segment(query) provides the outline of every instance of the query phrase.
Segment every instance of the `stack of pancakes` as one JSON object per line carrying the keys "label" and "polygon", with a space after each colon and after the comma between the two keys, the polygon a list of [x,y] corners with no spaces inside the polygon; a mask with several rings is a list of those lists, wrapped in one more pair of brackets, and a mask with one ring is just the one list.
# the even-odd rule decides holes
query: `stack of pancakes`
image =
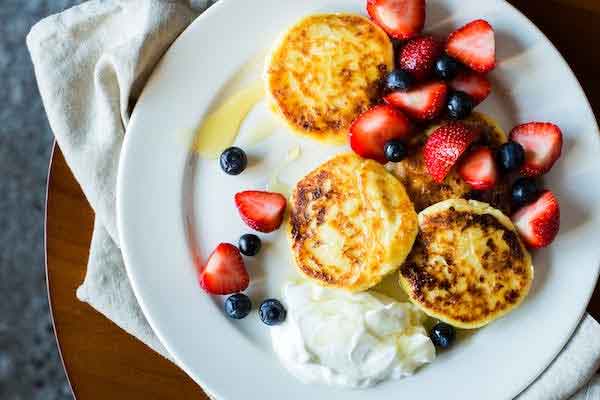
{"label": "stack of pancakes", "polygon": [[[461,328],[478,328],[516,308],[528,294],[533,278],[531,258],[506,213],[510,211],[507,185],[501,182],[493,191],[475,192],[453,170],[442,184],[434,183],[423,164],[422,146],[430,129],[411,138],[409,157],[389,168],[351,153],[337,155],[308,174],[297,183],[291,196],[288,229],[291,249],[298,270],[306,277],[324,286],[342,288],[353,292],[366,290],[377,284],[387,275],[398,271],[399,282],[413,302],[429,315]],[[321,14],[303,19],[282,36],[267,63],[266,75],[267,87],[272,108],[296,133],[325,142],[344,142],[351,122],[378,99],[378,81],[393,67],[392,45],[383,31],[364,17],[344,14]],[[489,117],[476,113],[466,122],[480,129],[484,141],[493,148],[505,142],[507,136]]]}

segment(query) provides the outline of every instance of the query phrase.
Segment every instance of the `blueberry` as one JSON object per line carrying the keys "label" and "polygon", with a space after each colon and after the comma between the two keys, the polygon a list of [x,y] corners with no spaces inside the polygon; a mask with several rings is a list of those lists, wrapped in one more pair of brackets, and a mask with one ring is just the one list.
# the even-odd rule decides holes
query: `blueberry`
{"label": "blueberry", "polygon": [[432,341],[435,346],[440,348],[445,349],[449,348],[453,343],[455,339],[456,335],[455,329],[451,325],[441,322],[433,327],[430,333],[430,337]]}
{"label": "blueberry", "polygon": [[226,299],[225,304],[225,310],[228,316],[234,319],[241,319],[247,316],[251,310],[252,306],[251,301],[247,295],[239,293],[230,296]]}
{"label": "blueberry", "polygon": [[465,118],[469,116],[475,106],[473,99],[467,94],[461,91],[454,91],[449,95],[447,107],[448,115],[451,119],[460,120]]}
{"label": "blueberry", "polygon": [[383,85],[384,92],[387,93],[395,91],[406,91],[412,86],[413,82],[413,78],[406,72],[400,69],[396,69],[391,72],[384,78]]}
{"label": "blueberry", "polygon": [[460,63],[456,60],[448,55],[444,54],[435,62],[434,67],[434,72],[440,79],[445,80],[451,80],[456,76],[460,69]]}
{"label": "blueberry", "polygon": [[384,146],[384,151],[386,159],[391,162],[399,162],[403,160],[406,156],[406,149],[404,145],[400,140],[393,139],[386,142]]}
{"label": "blueberry", "polygon": [[287,312],[283,305],[278,300],[274,299],[267,299],[260,305],[259,314],[261,319],[265,324],[270,325],[277,325],[282,323],[285,321]]}
{"label": "blueberry", "polygon": [[261,240],[257,235],[253,234],[245,234],[240,237],[238,245],[239,249],[241,253],[247,256],[255,256],[260,251],[261,247]]}
{"label": "blueberry", "polygon": [[537,198],[539,194],[539,188],[537,183],[534,179],[528,178],[520,178],[512,185],[512,199],[513,203],[517,208],[528,204],[534,202]]}
{"label": "blueberry", "polygon": [[247,157],[244,151],[237,147],[230,147],[223,151],[220,157],[220,165],[224,172],[230,175],[238,175],[246,169],[247,165]]}
{"label": "blueberry", "polygon": [[524,162],[525,158],[525,153],[523,148],[520,144],[516,142],[511,141],[504,144],[498,149],[497,155],[497,159],[498,163],[503,170],[507,172],[517,170],[521,167]]}

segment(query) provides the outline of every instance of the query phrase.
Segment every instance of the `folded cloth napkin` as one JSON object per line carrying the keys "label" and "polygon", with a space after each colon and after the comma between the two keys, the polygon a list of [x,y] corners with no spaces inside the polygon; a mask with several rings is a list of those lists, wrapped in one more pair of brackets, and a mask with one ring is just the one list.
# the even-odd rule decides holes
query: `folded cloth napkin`
{"label": "folded cloth napkin", "polygon": [[[128,281],[119,247],[119,238],[115,221],[115,188],[121,148],[131,110],[154,66],[169,46],[194,18],[213,2],[206,0],[94,0],[43,20],[34,26],[27,38],[39,88],[52,130],[67,161],[96,214],[96,218],[87,271],[83,284],[77,291],[77,298],[87,303],[166,358],[170,357],[143,316]],[[585,316],[573,337],[549,368],[527,389],[519,396],[520,400],[568,399],[581,389],[574,399],[600,399],[600,381],[597,377],[590,381],[600,362],[600,326],[591,316]]]}

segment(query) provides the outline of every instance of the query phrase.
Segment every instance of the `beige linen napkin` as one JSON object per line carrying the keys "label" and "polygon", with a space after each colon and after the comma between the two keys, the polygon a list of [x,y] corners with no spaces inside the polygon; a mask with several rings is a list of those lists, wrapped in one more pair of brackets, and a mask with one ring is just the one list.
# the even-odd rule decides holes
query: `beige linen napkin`
{"label": "beige linen napkin", "polygon": [[[115,221],[115,187],[121,148],[131,109],[154,66],[172,42],[200,12],[210,5],[208,0],[94,0],[47,18],[35,25],[27,39],[40,91],[51,127],[68,163],[96,214],[96,218],[87,271],[83,284],[77,291],[77,296],[154,350],[168,358],[168,354],[144,318],[130,287],[119,248],[119,238]],[[598,378],[585,386],[597,370],[600,359],[600,325],[589,316],[585,316],[568,345],[539,379],[520,396],[520,400],[567,399],[583,387],[575,399],[600,399]]]}

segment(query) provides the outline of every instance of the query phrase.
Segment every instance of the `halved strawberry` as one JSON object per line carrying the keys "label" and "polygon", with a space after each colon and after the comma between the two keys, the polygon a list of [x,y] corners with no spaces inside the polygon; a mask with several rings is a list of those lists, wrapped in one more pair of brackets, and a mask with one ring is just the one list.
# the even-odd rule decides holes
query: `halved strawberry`
{"label": "halved strawberry", "polygon": [[559,232],[560,224],[560,211],[559,202],[552,192],[546,191],[541,194],[537,201],[520,209],[513,215],[512,219],[518,232],[526,245],[532,248],[540,248],[548,246],[555,238]]}
{"label": "halved strawberry", "polygon": [[477,190],[487,190],[492,189],[496,185],[498,178],[498,171],[495,162],[494,156],[491,150],[485,146],[472,151],[465,156],[459,165],[458,172],[462,179],[474,189]]}
{"label": "halved strawberry", "polygon": [[491,92],[492,86],[489,80],[484,75],[472,72],[460,72],[453,80],[449,82],[449,86],[455,90],[464,92],[471,96],[472,99],[478,104],[484,101],[488,97]]}
{"label": "halved strawberry", "polygon": [[401,69],[409,73],[417,80],[423,80],[431,75],[435,63],[442,51],[442,45],[430,36],[420,36],[408,41],[399,53],[398,62]]}
{"label": "halved strawberry", "polygon": [[370,17],[376,23],[393,38],[404,40],[411,38],[419,34],[422,30],[424,26],[426,13],[425,0],[367,0],[367,11]]}
{"label": "halved strawberry", "polygon": [[479,19],[471,22],[455,31],[449,36],[446,47],[446,52],[451,56],[455,58],[475,71],[482,73],[486,73],[492,70],[496,66],[495,47],[495,35],[492,27],[487,21]]}
{"label": "halved strawberry", "polygon": [[379,105],[374,107],[362,114],[351,124],[349,137],[351,148],[359,155],[364,158],[372,159],[382,163],[386,163],[386,158],[384,152],[384,146],[386,142],[392,139],[402,139],[407,137],[410,133],[410,122],[402,112],[389,105]]}
{"label": "halved strawberry", "polygon": [[478,137],[478,132],[460,122],[454,122],[442,126],[436,129],[429,137],[423,149],[423,156],[428,172],[437,183],[442,183],[452,168],[461,156]]}
{"label": "halved strawberry", "polygon": [[235,194],[235,203],[242,219],[248,226],[257,231],[268,233],[273,231],[279,228],[282,222],[286,206],[286,199],[282,194],[262,191],[244,191]]}
{"label": "halved strawberry", "polygon": [[200,271],[200,283],[202,288],[209,293],[221,295],[235,293],[245,290],[249,284],[249,276],[238,248],[228,243],[220,243],[210,255],[206,264]]}
{"label": "halved strawberry", "polygon": [[563,142],[562,133],[559,127],[551,123],[533,122],[516,126],[510,133],[510,139],[520,144],[525,151],[525,161],[521,169],[521,173],[526,176],[534,177],[542,175],[548,172],[561,155]]}
{"label": "halved strawberry", "polygon": [[438,116],[446,104],[447,92],[447,85],[443,82],[434,82],[417,86],[412,88],[408,91],[398,91],[388,94],[384,99],[387,103],[399,108],[411,117],[420,120],[431,120]]}

